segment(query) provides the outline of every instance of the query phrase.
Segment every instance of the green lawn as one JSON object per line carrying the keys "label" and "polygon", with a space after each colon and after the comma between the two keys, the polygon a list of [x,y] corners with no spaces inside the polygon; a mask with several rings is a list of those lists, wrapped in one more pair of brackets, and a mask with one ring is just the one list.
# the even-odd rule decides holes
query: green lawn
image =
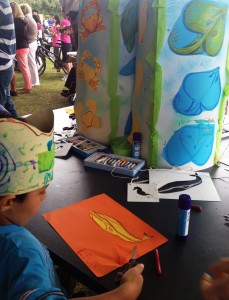
{"label": "green lawn", "polygon": [[[52,68],[53,66],[48,60],[46,69],[44,73],[40,78],[40,86],[33,88],[32,93],[26,94],[20,94],[17,96],[12,98],[18,112],[21,116],[32,113],[46,107],[46,108],[55,109],[64,107],[69,105],[67,98],[60,95],[61,90],[67,88],[63,86],[65,82],[60,79],[65,75],[63,71],[59,72]],[[16,72],[17,80],[17,88],[23,87],[23,80],[21,72]]]}

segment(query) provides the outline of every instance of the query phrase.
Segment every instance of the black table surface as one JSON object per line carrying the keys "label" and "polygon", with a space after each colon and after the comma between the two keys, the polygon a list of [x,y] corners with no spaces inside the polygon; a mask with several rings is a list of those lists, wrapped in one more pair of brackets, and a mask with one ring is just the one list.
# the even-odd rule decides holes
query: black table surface
{"label": "black table surface", "polygon": [[[224,256],[229,256],[229,183],[219,179],[213,180],[220,197],[221,201],[217,202],[196,201],[192,204],[201,205],[203,209],[201,213],[192,211],[190,220],[189,235],[186,242],[175,241],[175,236],[177,216],[177,200],[160,200],[160,203],[145,203],[127,202],[127,184],[131,180],[111,176],[110,172],[84,167],[83,158],[71,155],[68,159],[55,159],[54,180],[47,189],[47,200],[43,203],[40,211],[29,223],[27,227],[39,240],[47,246],[56,261],[91,288],[100,293],[115,288],[114,278],[117,270],[101,278],[97,278],[61,238],[42,216],[42,214],[103,193],[108,195],[168,238],[168,242],[159,247],[163,275],[157,275],[155,269],[154,254],[151,252],[139,258],[138,261],[144,263],[145,267],[143,274],[144,278],[144,285],[139,299],[170,300],[176,299],[189,300],[196,300],[201,299],[199,288],[199,279],[202,273],[208,271],[209,264]],[[223,165],[219,167],[214,167],[209,170],[212,177],[229,177],[228,167]]]}

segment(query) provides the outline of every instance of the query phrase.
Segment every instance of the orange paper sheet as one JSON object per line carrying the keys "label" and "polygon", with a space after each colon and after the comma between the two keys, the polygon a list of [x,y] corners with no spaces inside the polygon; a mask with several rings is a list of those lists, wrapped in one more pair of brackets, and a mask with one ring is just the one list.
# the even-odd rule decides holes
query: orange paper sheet
{"label": "orange paper sheet", "polygon": [[136,256],[137,258],[151,251],[167,241],[165,237],[115,201],[105,194],[102,194],[45,214],[43,216],[73,250],[95,275],[100,277],[105,275],[128,262],[132,251],[136,244],[137,250]]}

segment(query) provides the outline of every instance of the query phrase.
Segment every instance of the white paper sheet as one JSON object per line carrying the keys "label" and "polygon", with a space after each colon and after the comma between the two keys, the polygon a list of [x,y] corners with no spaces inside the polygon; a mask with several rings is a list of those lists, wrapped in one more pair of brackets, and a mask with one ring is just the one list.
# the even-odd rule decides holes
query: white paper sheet
{"label": "white paper sheet", "polygon": [[55,144],[55,157],[63,157],[67,156],[68,153],[72,145],[72,143],[57,143],[59,144]]}
{"label": "white paper sheet", "polygon": [[151,184],[143,183],[145,184],[139,183],[129,183],[128,186],[128,195],[127,202],[159,202],[159,198],[156,184]]}
{"label": "white paper sheet", "polygon": [[217,191],[211,178],[209,173],[203,172],[186,171],[182,170],[162,169],[150,169],[149,172],[149,180],[150,184],[155,184],[158,189],[159,198],[164,199],[178,199],[180,194],[189,194],[192,200],[213,201],[221,201]]}

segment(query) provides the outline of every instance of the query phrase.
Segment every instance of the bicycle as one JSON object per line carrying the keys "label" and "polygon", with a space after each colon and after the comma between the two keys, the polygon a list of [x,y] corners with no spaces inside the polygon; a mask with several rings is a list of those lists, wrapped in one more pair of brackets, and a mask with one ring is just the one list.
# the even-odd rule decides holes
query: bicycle
{"label": "bicycle", "polygon": [[[42,38],[41,37],[38,41],[38,47],[36,53],[36,60],[38,71],[39,76],[40,76],[45,72],[46,68],[46,58],[50,60],[53,63],[54,67],[57,71],[58,72],[60,72],[61,68],[67,75],[67,70],[65,64],[62,60],[62,55],[61,48],[54,46],[53,46],[44,39]],[[50,50],[51,47],[57,48],[59,50],[57,55],[51,51]]]}

